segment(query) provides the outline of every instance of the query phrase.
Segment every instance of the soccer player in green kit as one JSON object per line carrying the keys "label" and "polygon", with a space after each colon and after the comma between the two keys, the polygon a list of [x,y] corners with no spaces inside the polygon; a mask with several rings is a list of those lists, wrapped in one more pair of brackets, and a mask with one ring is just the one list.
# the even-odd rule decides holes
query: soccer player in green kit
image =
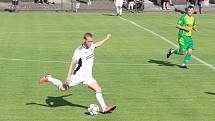
{"label": "soccer player in green kit", "polygon": [[189,61],[191,57],[192,51],[194,48],[194,46],[193,41],[191,36],[192,30],[197,31],[195,20],[195,19],[192,15],[194,11],[194,7],[192,6],[188,6],[187,10],[187,14],[184,15],[180,17],[179,21],[177,23],[176,28],[179,29],[178,40],[179,48],[178,50],[174,49],[169,49],[168,53],[167,54],[167,58],[169,58],[171,54],[181,55],[185,55],[184,57],[183,64],[179,67],[186,68],[188,67],[186,66]]}

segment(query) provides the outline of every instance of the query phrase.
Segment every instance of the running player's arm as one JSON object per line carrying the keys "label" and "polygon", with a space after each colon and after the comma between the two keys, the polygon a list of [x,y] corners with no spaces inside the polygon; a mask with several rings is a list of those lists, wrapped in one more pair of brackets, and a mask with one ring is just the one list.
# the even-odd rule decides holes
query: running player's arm
{"label": "running player's arm", "polygon": [[195,31],[199,31],[198,30],[196,26],[193,26],[193,30]]}
{"label": "running player's arm", "polygon": [[69,70],[68,68],[67,78],[66,79],[67,83],[69,83],[73,80],[71,80],[71,75],[73,71],[74,67],[75,63],[76,65],[76,60],[72,59],[70,63]]}
{"label": "running player's arm", "polygon": [[70,63],[70,64],[67,76],[65,84],[64,82],[61,88],[61,91],[65,91],[66,90],[69,88],[69,84],[70,84],[72,80],[71,79],[71,74],[73,70],[74,65],[76,62],[76,61],[72,59]]}
{"label": "running player's arm", "polygon": [[72,81],[71,78],[72,73],[74,69],[75,65],[80,58],[80,54],[81,56],[79,49],[76,49],[74,53],[71,61],[70,60],[70,65],[68,71],[66,80],[68,84],[69,83]]}
{"label": "running player's arm", "polygon": [[95,43],[95,46],[98,47],[102,46],[103,44],[111,38],[111,34],[108,34],[105,38]]}
{"label": "running player's arm", "polygon": [[180,25],[176,25],[177,30],[178,29],[182,29],[186,31],[190,31],[191,29],[191,27],[183,27]]}
{"label": "running player's arm", "polygon": [[195,18],[193,24],[193,29],[194,31],[198,31],[195,20]]}
{"label": "running player's arm", "polygon": [[181,16],[178,21],[176,25],[176,28],[180,30],[190,31],[192,29],[189,27],[185,27],[181,26],[183,25],[185,20],[183,19],[185,19],[184,16]]}

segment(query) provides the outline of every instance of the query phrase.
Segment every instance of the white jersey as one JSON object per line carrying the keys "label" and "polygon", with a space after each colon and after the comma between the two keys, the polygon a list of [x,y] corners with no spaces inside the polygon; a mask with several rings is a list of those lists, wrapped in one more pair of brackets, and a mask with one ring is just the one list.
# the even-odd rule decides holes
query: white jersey
{"label": "white jersey", "polygon": [[72,58],[72,59],[77,61],[76,66],[73,72],[73,75],[89,76],[92,76],[92,71],[94,60],[94,50],[96,46],[95,44],[91,44],[91,48],[90,46],[87,50],[84,46],[85,45],[82,45],[76,49]]}
{"label": "white jersey", "polygon": [[123,0],[115,0],[115,5],[117,6],[121,6],[121,8],[123,4]]}

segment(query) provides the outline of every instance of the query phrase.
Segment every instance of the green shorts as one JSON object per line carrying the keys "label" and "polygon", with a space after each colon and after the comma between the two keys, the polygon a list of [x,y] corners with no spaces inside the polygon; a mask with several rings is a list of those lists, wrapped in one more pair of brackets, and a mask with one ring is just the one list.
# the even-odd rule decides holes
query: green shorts
{"label": "green shorts", "polygon": [[191,36],[178,36],[179,50],[179,52],[186,52],[188,48],[193,49],[194,49],[194,46],[193,41]]}

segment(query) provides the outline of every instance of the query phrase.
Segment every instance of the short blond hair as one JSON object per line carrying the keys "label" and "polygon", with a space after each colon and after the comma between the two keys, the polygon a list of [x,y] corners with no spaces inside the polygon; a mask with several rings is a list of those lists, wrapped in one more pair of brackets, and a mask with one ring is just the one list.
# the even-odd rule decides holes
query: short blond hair
{"label": "short blond hair", "polygon": [[93,37],[93,35],[92,34],[88,32],[89,33],[85,33],[83,37],[86,41],[87,36],[88,37],[94,38]]}

